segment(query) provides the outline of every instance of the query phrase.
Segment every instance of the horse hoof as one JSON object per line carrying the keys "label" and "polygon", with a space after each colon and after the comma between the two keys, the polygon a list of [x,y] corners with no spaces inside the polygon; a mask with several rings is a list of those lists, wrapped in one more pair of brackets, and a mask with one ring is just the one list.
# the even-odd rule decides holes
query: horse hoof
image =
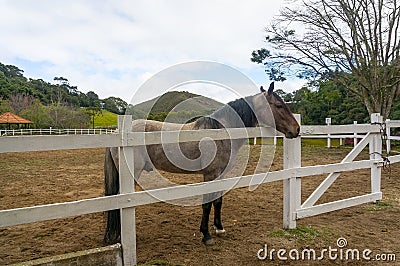
{"label": "horse hoof", "polygon": [[210,239],[204,240],[203,241],[203,242],[206,246],[210,246],[215,244],[215,242],[211,237]]}
{"label": "horse hoof", "polygon": [[224,229],[216,229],[216,235],[218,236],[222,236],[226,235],[226,230]]}

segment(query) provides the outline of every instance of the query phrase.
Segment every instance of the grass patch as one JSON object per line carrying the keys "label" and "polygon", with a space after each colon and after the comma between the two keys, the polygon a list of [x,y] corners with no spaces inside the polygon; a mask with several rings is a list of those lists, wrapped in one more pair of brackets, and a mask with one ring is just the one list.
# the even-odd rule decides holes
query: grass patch
{"label": "grass patch", "polygon": [[146,262],[142,264],[138,264],[138,266],[156,266],[154,265],[161,266],[179,266],[183,264],[172,264],[169,262],[165,260],[157,259],[158,260],[154,260]]}
{"label": "grass patch", "polygon": [[[327,139],[325,138],[318,139],[316,138],[303,138],[302,141],[302,145],[319,146],[323,147],[327,147]],[[339,143],[339,139],[331,139],[331,147],[339,147],[340,141]]]}
{"label": "grass patch", "polygon": [[34,237],[34,240],[41,240],[50,236],[49,234],[45,234],[43,235],[39,235]]}
{"label": "grass patch", "polygon": [[212,250],[218,252],[222,251],[222,248],[220,247],[213,247]]}
{"label": "grass patch", "polygon": [[297,228],[293,229],[285,230],[281,229],[276,231],[272,231],[269,235],[269,236],[274,237],[286,238],[286,239],[299,241],[302,242],[310,242],[316,239],[316,238],[320,238],[328,241],[336,237],[336,234],[335,234],[333,229],[329,227],[325,227],[317,228],[310,226],[298,226]]}
{"label": "grass patch", "polygon": [[102,128],[116,128],[118,123],[117,121],[118,119],[118,115],[114,113],[110,112],[106,110],[102,110],[102,114],[96,115],[94,119],[94,124],[95,128],[101,127]]}
{"label": "grass patch", "polygon": [[[327,139],[325,138],[302,138],[302,145],[315,146],[323,147],[327,147]],[[257,138],[257,144],[260,145],[260,144],[267,145],[272,145],[273,143],[273,139],[272,137],[270,138]],[[334,138],[336,139],[331,139],[331,147],[339,147],[340,142],[339,139]],[[283,138],[277,138],[277,145],[283,145]],[[249,144],[252,145],[254,144],[254,140],[255,139],[251,138],[249,140]]]}
{"label": "grass patch", "polygon": [[392,207],[393,206],[391,202],[389,201],[378,201],[375,203],[373,203],[368,206],[368,210],[371,211],[378,211],[387,209]]}

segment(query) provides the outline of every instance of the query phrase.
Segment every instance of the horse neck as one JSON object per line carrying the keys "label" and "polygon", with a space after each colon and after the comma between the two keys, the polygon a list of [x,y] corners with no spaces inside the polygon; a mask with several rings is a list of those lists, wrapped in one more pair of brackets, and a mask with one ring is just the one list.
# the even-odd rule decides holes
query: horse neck
{"label": "horse neck", "polygon": [[210,115],[214,119],[218,121],[226,128],[234,128],[251,127],[255,127],[257,123],[256,117],[253,110],[253,96],[249,96],[249,97],[238,99],[227,104]]}
{"label": "horse neck", "polygon": [[[224,128],[236,128],[251,127],[255,127],[257,123],[256,117],[253,110],[253,95],[248,97],[239,99],[229,103],[224,106],[210,115],[214,119],[220,122]],[[246,138],[241,139],[231,139],[231,147],[232,151],[235,156],[240,148],[242,147],[246,140]]]}

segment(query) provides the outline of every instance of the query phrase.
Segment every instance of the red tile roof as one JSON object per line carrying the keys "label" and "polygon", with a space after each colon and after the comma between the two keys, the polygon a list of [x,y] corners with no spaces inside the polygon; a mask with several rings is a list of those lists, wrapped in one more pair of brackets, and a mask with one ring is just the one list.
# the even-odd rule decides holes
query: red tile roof
{"label": "red tile roof", "polygon": [[10,112],[7,112],[0,115],[0,124],[27,124],[34,123],[30,121],[21,117]]}

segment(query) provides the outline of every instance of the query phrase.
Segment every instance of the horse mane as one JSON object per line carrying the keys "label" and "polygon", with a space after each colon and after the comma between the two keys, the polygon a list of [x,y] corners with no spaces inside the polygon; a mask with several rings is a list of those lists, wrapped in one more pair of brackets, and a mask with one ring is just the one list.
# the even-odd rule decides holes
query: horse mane
{"label": "horse mane", "polygon": [[279,102],[285,103],[285,102],[276,92],[272,92],[273,95],[277,101],[281,101]]}
{"label": "horse mane", "polygon": [[220,123],[215,119],[210,116],[205,116],[201,117],[197,120],[195,122],[194,128],[197,129],[219,129],[224,128],[222,124]]}
{"label": "horse mane", "polygon": [[[254,127],[257,123],[256,115],[253,110],[253,105],[251,99],[254,96],[250,96],[245,98],[241,98],[230,102],[222,107],[218,109],[214,112],[211,115],[199,118],[195,123],[195,128],[216,129],[225,128],[218,120],[224,118],[224,120],[229,123],[231,127],[243,127],[243,125],[246,127]],[[236,116],[231,112],[236,111]],[[240,120],[236,118],[239,116]]]}

